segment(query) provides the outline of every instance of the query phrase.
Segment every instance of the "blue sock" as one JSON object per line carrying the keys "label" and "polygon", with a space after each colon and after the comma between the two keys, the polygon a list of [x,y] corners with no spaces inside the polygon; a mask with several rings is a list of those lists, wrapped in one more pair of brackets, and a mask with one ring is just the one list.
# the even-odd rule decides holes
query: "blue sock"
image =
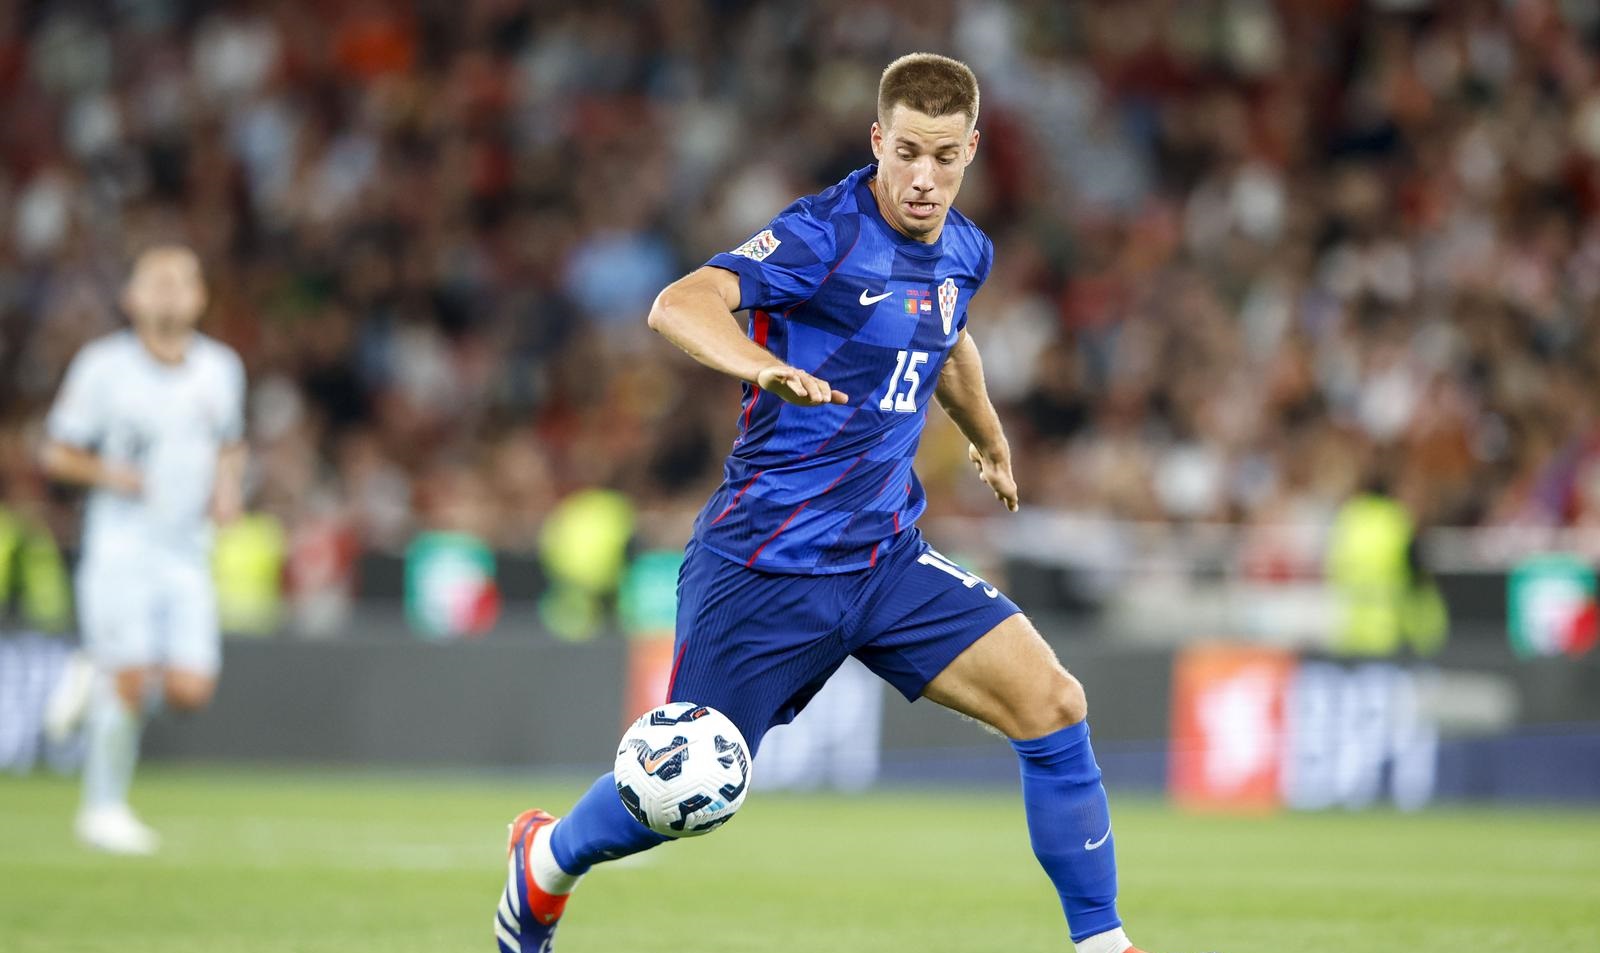
{"label": "blue sock", "polygon": [[625,808],[616,790],[614,775],[610,771],[599,778],[554,828],[551,834],[551,849],[558,865],[567,873],[576,876],[586,873],[593,864],[616,859],[649,849],[669,840],[640,823]]}
{"label": "blue sock", "polygon": [[1011,741],[1020,758],[1023,798],[1033,850],[1059,893],[1073,942],[1122,926],[1116,910],[1117,878],[1109,811],[1100,771],[1092,752],[1087,722],[1081,722],[1035,740]]}

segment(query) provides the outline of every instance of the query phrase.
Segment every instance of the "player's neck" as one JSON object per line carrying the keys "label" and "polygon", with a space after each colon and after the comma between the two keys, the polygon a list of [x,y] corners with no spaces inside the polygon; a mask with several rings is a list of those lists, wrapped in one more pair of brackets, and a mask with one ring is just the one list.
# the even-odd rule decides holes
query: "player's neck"
{"label": "player's neck", "polygon": [[189,332],[179,336],[168,336],[136,331],[136,335],[147,353],[159,363],[170,366],[180,365],[185,361],[193,334]]}
{"label": "player's neck", "polygon": [[942,233],[943,220],[926,236],[913,235],[901,227],[895,215],[895,206],[887,202],[880,189],[878,177],[874,176],[867,183],[881,218],[894,231],[914,241],[926,244],[935,244]]}

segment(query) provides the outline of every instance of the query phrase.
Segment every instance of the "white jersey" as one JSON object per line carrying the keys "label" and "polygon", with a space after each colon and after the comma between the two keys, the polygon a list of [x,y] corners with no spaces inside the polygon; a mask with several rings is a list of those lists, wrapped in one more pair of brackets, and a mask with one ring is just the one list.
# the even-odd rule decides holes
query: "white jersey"
{"label": "white jersey", "polygon": [[46,422],[47,432],[53,440],[99,453],[104,461],[129,467],[142,474],[143,494],[133,498],[99,488],[91,491],[85,518],[83,547],[86,556],[133,556],[156,549],[203,558],[209,550],[212,532],[208,514],[220,449],[242,439],[245,380],[238,353],[212,338],[196,333],[181,364],[169,365],[156,360],[132,331],[121,331],[90,342],[74,358]]}

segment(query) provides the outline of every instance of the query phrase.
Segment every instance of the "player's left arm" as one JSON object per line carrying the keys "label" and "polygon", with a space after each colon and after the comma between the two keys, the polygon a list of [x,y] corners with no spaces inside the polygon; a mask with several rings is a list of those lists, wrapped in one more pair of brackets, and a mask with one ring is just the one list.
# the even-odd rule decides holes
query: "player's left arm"
{"label": "player's left arm", "polygon": [[940,405],[969,441],[969,458],[975,466],[980,477],[1011,512],[1019,509],[1018,491],[1012,471],[1011,452],[998,415],[987,392],[979,349],[964,328],[940,372],[935,394]]}
{"label": "player's left arm", "polygon": [[210,516],[216,523],[225,524],[233,521],[242,515],[244,502],[243,481],[248,459],[247,445],[241,440],[220,448],[218,454],[211,500]]}
{"label": "player's left arm", "polygon": [[244,478],[248,460],[248,447],[244,437],[244,411],[246,384],[243,365],[237,355],[228,351],[222,365],[221,383],[226,411],[218,431],[219,444],[212,488],[210,516],[217,524],[226,524],[240,517],[244,507]]}

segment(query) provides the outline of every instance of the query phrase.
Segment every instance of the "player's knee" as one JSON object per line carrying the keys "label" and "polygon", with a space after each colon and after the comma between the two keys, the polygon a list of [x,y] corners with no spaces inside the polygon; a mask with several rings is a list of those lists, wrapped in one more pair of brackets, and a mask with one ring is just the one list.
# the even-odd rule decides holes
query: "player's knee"
{"label": "player's knee", "polygon": [[209,704],[214,694],[214,683],[210,678],[190,677],[169,677],[164,685],[166,702],[169,708],[179,711],[190,712],[201,710]]}
{"label": "player's knee", "polygon": [[211,699],[211,691],[189,687],[177,688],[169,686],[166,690],[165,697],[168,708],[180,712],[195,712],[204,709],[209,703]]}
{"label": "player's knee", "polygon": [[1057,714],[1061,723],[1059,727],[1067,727],[1084,721],[1087,717],[1087,699],[1085,690],[1080,681],[1070,674],[1066,674],[1064,683],[1057,693]]}
{"label": "player's knee", "polygon": [[1045,697],[1028,711],[1017,726],[1018,732],[1012,737],[1027,738],[1040,737],[1084,721],[1087,716],[1087,700],[1082,684],[1070,674],[1061,672],[1058,678],[1054,679]]}
{"label": "player's knee", "polygon": [[116,694],[128,710],[139,713],[144,707],[150,682],[147,670],[140,668],[117,670],[113,680]]}

